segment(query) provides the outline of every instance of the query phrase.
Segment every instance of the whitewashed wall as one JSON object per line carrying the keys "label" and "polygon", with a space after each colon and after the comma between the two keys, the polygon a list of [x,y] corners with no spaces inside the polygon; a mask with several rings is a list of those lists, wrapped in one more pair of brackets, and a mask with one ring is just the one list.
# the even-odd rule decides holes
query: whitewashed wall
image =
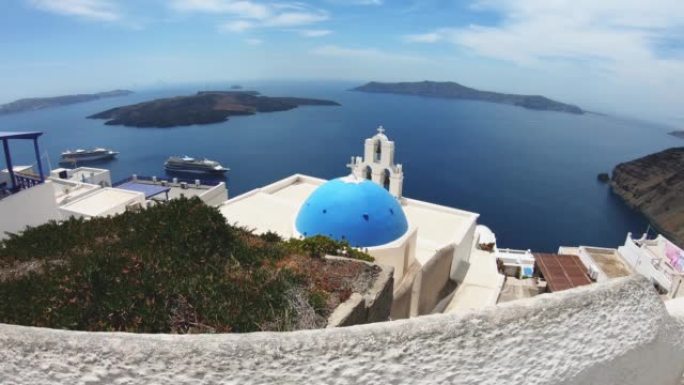
{"label": "whitewashed wall", "polygon": [[0,239],[7,238],[5,232],[17,233],[23,230],[28,226],[37,226],[45,223],[51,220],[60,220],[60,216],[55,199],[55,194],[51,181],[45,182],[7,197],[0,200]]}
{"label": "whitewashed wall", "polygon": [[395,282],[401,282],[405,277],[405,273],[409,267],[415,262],[415,252],[417,237],[417,229],[414,227],[409,227],[405,234],[398,239],[384,245],[377,247],[372,247],[364,248],[365,251],[373,257],[378,264],[394,267],[394,278]]}
{"label": "whitewashed wall", "polygon": [[208,205],[216,207],[228,200],[228,193],[225,182],[222,182],[215,186],[214,186],[205,192],[199,195],[199,197],[202,201]]}
{"label": "whitewashed wall", "polygon": [[163,384],[195,384],[214,383],[239,384],[453,384],[504,385],[509,384],[679,385],[684,365],[680,324],[670,316],[648,281],[640,277],[630,277],[568,291],[540,296],[465,316],[439,315],[344,328],[286,333],[258,333],[242,335],[137,335],[117,333],[86,333],[0,325],[0,377],[6,384],[76,384],[80,383]]}
{"label": "whitewashed wall", "polygon": [[460,283],[467,272],[470,256],[474,247],[475,237],[475,232],[477,225],[476,221],[477,217],[474,217],[471,222],[464,235],[454,238],[461,241],[455,244],[453,255],[453,261],[450,270],[450,278],[456,282]]}

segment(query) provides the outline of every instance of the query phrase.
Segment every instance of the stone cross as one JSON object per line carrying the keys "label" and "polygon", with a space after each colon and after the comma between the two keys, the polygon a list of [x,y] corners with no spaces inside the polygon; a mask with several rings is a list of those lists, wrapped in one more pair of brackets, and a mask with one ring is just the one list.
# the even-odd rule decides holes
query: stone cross
{"label": "stone cross", "polygon": [[355,165],[355,161],[354,156],[351,157],[351,162],[345,166],[350,169],[353,174],[354,167]]}
{"label": "stone cross", "polygon": [[377,132],[381,134],[383,134],[385,131],[384,127],[381,125],[377,128]]}

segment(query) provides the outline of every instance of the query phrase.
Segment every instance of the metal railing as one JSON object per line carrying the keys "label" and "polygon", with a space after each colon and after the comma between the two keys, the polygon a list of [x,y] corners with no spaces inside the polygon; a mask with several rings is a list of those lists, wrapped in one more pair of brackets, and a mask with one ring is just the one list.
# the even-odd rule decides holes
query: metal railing
{"label": "metal railing", "polygon": [[35,186],[44,182],[38,176],[34,176],[25,174],[18,174],[18,173],[14,175],[15,186],[13,190],[11,183],[7,182],[3,182],[0,186],[0,199],[17,193]]}
{"label": "metal railing", "polygon": [[132,176],[113,183],[112,187],[116,187],[128,182],[135,181],[139,181],[150,182],[158,184],[165,180],[167,184],[186,183],[190,186],[194,186],[198,180],[201,186],[216,186],[220,184],[225,182],[224,180],[214,179],[216,180],[209,179],[195,179],[178,177],[166,178],[162,178],[143,176]]}
{"label": "metal railing", "polygon": [[15,178],[16,186],[20,189],[27,189],[42,183],[41,178],[23,174],[15,174]]}
{"label": "metal railing", "polygon": [[524,250],[517,249],[503,248],[497,248],[498,253],[507,254],[530,255],[531,256],[532,254],[530,249]]}

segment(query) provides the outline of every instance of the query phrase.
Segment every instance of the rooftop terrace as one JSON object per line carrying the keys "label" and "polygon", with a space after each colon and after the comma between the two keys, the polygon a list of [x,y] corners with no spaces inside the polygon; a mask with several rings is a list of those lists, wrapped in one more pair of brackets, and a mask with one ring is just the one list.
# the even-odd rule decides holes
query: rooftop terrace
{"label": "rooftop terrace", "polygon": [[224,182],[217,180],[186,179],[182,178],[160,179],[155,177],[135,176],[113,183],[113,187],[124,190],[140,192],[144,193],[146,199],[157,200],[168,200],[180,198],[182,196],[187,198],[198,197],[210,205],[216,205],[224,201],[228,198]]}
{"label": "rooftop terrace", "polygon": [[577,255],[550,254],[546,253],[534,253],[535,258],[536,268],[547,282],[549,291],[554,292],[565,290],[580,286],[591,284],[586,268]]}
{"label": "rooftop terrace", "polygon": [[140,192],[136,192],[113,188],[103,188],[74,201],[61,206],[60,210],[68,216],[72,216],[89,218],[89,217],[113,215],[122,213],[135,204],[142,205],[144,202],[144,198]]}
{"label": "rooftop terrace", "polygon": [[589,247],[581,247],[607,276],[609,278],[614,278],[626,276],[633,274],[631,270],[623,261],[616,249]]}

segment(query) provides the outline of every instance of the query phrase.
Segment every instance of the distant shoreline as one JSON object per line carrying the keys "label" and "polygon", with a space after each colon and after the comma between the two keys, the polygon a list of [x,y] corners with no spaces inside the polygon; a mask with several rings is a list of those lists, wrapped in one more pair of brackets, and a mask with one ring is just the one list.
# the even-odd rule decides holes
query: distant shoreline
{"label": "distant shoreline", "polygon": [[563,103],[538,95],[529,95],[507,94],[473,89],[454,82],[444,82],[424,81],[422,82],[406,82],[392,83],[370,82],[366,84],[352,89],[354,91],[373,93],[387,93],[449,99],[472,100],[511,105],[533,110],[555,111],[576,114],[585,114],[584,110],[577,106]]}
{"label": "distant shoreline", "polygon": [[6,104],[0,105],[0,115],[2,115],[32,111],[80,103],[106,98],[124,96],[134,93],[133,91],[125,90],[115,90],[111,91],[89,94],[79,94],[50,97],[24,98]]}

